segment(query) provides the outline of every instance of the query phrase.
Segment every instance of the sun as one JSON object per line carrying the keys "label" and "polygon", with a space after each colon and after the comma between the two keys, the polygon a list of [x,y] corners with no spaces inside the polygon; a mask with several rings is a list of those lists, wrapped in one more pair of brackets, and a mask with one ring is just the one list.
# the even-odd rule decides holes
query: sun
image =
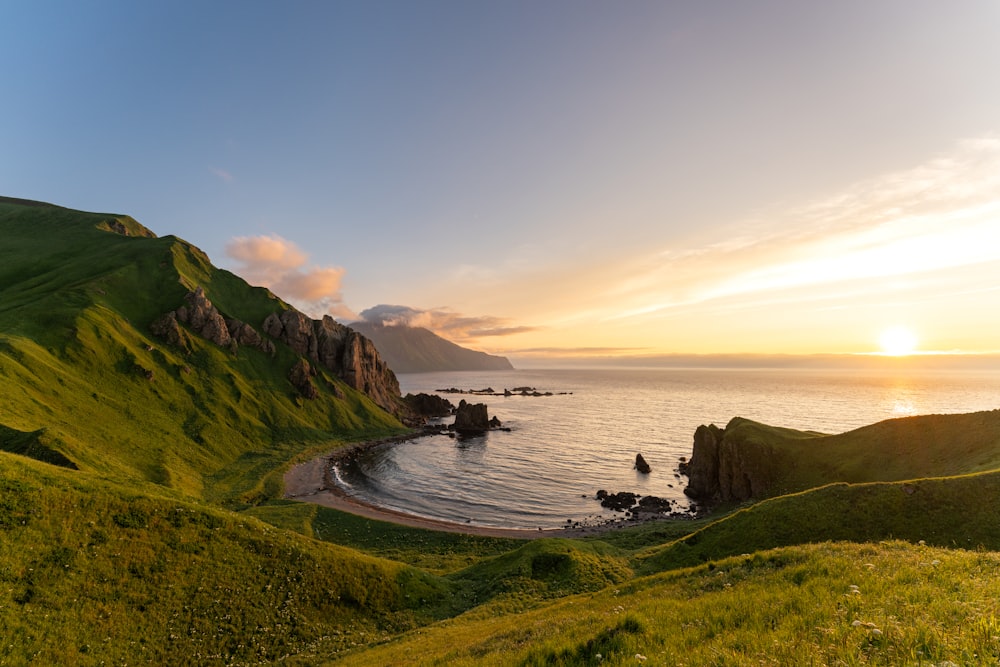
{"label": "sun", "polygon": [[893,326],[883,331],[880,336],[879,341],[883,354],[890,356],[905,356],[911,354],[916,350],[918,341],[916,336],[912,330],[904,326]]}

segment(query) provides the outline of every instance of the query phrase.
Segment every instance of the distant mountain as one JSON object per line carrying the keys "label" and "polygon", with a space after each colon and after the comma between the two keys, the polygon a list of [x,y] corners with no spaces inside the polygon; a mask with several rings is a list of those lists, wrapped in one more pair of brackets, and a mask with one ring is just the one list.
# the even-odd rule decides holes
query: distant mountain
{"label": "distant mountain", "polygon": [[513,366],[507,358],[464,348],[441,337],[425,328],[399,325],[388,326],[381,324],[365,322],[355,322],[349,326],[373,341],[380,354],[392,370],[398,373],[409,373],[443,371],[488,370],[512,370]]}

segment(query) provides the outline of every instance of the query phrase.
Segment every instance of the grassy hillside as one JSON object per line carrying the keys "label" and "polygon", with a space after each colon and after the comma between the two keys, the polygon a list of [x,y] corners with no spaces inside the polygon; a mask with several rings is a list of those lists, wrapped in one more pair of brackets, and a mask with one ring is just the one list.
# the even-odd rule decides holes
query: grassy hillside
{"label": "grassy hillside", "polygon": [[719,451],[721,476],[747,475],[754,479],[754,486],[764,490],[757,498],[793,493],[833,482],[861,482],[894,481],[936,476],[946,476],[1000,469],[1000,410],[967,414],[929,415],[888,420],[840,434],[831,435],[771,426],[741,418],[734,418],[726,427]]}
{"label": "grassy hillside", "polygon": [[638,579],[590,594],[572,596],[546,606],[498,618],[474,612],[341,659],[336,665],[638,665],[987,665],[1000,661],[1000,555],[889,542],[877,544],[828,543],[760,552]]}
{"label": "grassy hillside", "polygon": [[[186,292],[200,285],[221,312],[259,327],[266,314],[288,307],[265,289],[251,287],[235,275],[214,268],[201,251],[174,237],[157,238],[128,217],[83,213],[50,206],[26,206],[0,202],[0,360],[4,401],[0,411],[0,447],[52,461],[60,457],[78,468],[116,479],[142,479],[213,500],[238,502],[275,494],[277,481],[267,476],[298,453],[341,440],[352,440],[401,431],[401,425],[364,396],[327,374],[320,383],[320,399],[302,400],[286,378],[296,356],[280,343],[274,356],[253,348],[225,349],[192,335],[190,352],[175,348],[152,336],[148,325],[161,314],[179,307]],[[32,436],[38,442],[29,449],[24,444]]]}
{"label": "grassy hillside", "polygon": [[454,584],[411,567],[281,531],[256,520],[166,494],[151,493],[148,486],[129,488],[13,455],[0,453],[0,625],[3,629],[0,664],[120,664],[142,662],[157,664],[217,664],[270,662],[286,656],[328,656],[352,646],[376,642],[415,625],[455,613]]}

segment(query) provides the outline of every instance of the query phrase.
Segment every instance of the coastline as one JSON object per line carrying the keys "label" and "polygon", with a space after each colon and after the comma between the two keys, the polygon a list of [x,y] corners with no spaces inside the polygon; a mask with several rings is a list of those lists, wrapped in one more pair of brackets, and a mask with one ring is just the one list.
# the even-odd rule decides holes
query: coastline
{"label": "coastline", "polygon": [[367,518],[409,527],[445,532],[479,536],[509,538],[526,540],[553,537],[585,537],[636,525],[641,522],[633,520],[623,520],[604,524],[575,527],[541,529],[509,528],[464,524],[424,517],[374,505],[351,496],[335,482],[330,471],[337,462],[367,448],[395,441],[401,442],[422,436],[418,433],[405,436],[355,443],[330,451],[311,460],[291,467],[284,475],[284,499],[316,504]]}

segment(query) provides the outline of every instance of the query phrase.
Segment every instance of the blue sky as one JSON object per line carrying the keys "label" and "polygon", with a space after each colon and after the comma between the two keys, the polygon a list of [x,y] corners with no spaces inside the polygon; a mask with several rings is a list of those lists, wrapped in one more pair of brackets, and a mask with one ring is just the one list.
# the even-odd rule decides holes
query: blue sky
{"label": "blue sky", "polygon": [[1000,145],[1000,4],[994,1],[694,2],[36,2],[1,5],[0,193],[85,209],[131,214],[159,235],[175,234],[207,251],[215,263],[275,289],[308,311],[350,316],[384,303],[461,343],[506,354],[865,352],[889,326],[910,326],[927,350],[992,352],[1000,287],[998,228]]}

